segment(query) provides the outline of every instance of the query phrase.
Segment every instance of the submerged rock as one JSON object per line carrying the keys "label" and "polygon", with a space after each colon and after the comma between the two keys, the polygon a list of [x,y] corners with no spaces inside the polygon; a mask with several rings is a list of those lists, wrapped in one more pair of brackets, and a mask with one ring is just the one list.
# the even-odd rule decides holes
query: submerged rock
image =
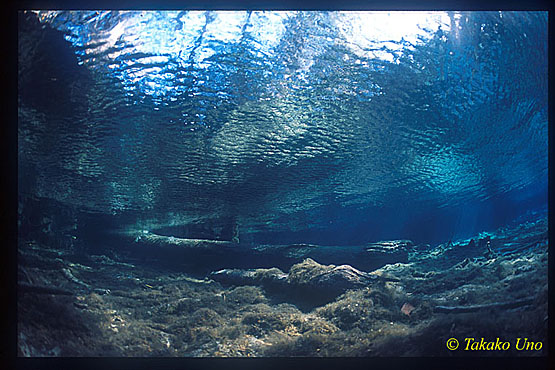
{"label": "submerged rock", "polygon": [[291,267],[287,280],[290,285],[304,288],[317,289],[322,289],[328,291],[335,291],[339,294],[348,289],[360,288],[378,279],[378,275],[373,275],[358,270],[349,265],[343,265],[339,266],[331,265],[322,265],[311,259],[307,258],[302,262]]}
{"label": "submerged rock", "polygon": [[303,262],[292,266],[287,274],[277,268],[265,269],[224,269],[210,273],[210,278],[225,285],[258,285],[270,290],[280,289],[280,293],[287,295],[296,296],[310,300],[332,299],[349,289],[358,289],[380,281],[396,281],[396,279],[376,275],[358,270],[349,265],[323,265],[307,257]]}

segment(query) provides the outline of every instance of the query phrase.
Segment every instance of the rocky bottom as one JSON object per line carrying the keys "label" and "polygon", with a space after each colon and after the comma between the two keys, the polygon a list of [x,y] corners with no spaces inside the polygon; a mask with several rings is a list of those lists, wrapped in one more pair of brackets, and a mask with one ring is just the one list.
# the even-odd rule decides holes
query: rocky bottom
{"label": "rocky bottom", "polygon": [[[412,253],[408,263],[388,265],[370,273],[361,272],[348,266],[325,266],[308,259],[292,267],[289,273],[274,269],[257,271],[265,276],[278,276],[281,283],[273,286],[253,278],[257,270],[250,270],[245,279],[215,281],[221,273],[201,278],[121,257],[114,254],[81,256],[43,246],[32,240],[20,241],[19,251],[18,328],[18,356],[177,356],[182,357],[403,356],[543,356],[547,350],[547,239],[545,222],[498,233],[491,238],[491,248],[469,259],[468,249],[474,242],[442,245],[425,252]],[[343,273],[340,287],[331,295],[323,294],[330,289],[329,279],[321,279],[331,271]],[[456,338],[460,345],[454,351],[448,348],[449,338]],[[326,288],[318,290],[319,281]]]}

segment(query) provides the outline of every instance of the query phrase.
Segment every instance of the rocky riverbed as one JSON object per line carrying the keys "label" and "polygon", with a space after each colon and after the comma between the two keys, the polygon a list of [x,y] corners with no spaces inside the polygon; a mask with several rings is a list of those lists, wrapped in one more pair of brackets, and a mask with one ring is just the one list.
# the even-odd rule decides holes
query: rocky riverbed
{"label": "rocky riverbed", "polygon": [[[286,269],[261,268],[217,270],[202,276],[112,251],[99,254],[78,254],[70,249],[56,249],[29,238],[20,238],[18,274],[18,356],[177,356],[182,357],[355,356],[541,356],[547,349],[547,221],[543,219],[507,228],[466,241],[412,250],[406,263],[389,264],[373,271],[362,271],[349,265],[324,263],[308,258]],[[466,338],[488,341],[503,340],[511,343],[509,350],[464,350]],[[543,343],[540,349],[518,350],[514,344],[518,338]],[[460,347],[450,351],[445,344],[449,338],[459,339]]]}

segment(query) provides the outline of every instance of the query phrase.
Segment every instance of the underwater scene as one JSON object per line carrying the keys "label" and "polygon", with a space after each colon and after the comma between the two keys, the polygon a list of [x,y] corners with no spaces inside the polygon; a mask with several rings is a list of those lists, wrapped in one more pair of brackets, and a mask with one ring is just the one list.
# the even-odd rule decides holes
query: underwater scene
{"label": "underwater scene", "polygon": [[26,11],[18,12],[18,178],[17,350],[20,357],[264,357],[547,356],[548,290],[548,12],[515,11]]}

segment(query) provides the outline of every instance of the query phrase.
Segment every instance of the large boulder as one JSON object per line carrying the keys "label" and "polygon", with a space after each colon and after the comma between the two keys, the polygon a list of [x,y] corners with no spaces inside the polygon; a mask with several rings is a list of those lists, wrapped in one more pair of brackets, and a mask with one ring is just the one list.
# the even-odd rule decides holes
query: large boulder
{"label": "large boulder", "polygon": [[307,258],[302,262],[291,267],[287,280],[289,284],[296,287],[310,290],[311,289],[330,291],[339,294],[348,289],[360,288],[369,284],[378,279],[378,275],[373,275],[359,270],[349,265],[322,265],[311,259]]}
{"label": "large boulder", "polygon": [[350,289],[359,289],[377,283],[395,279],[384,276],[380,276],[358,270],[350,265],[323,265],[307,257],[303,262],[293,265],[287,274],[277,268],[265,269],[225,269],[213,272],[208,276],[224,285],[254,285],[261,286],[272,292],[302,300],[321,303],[331,300]]}

